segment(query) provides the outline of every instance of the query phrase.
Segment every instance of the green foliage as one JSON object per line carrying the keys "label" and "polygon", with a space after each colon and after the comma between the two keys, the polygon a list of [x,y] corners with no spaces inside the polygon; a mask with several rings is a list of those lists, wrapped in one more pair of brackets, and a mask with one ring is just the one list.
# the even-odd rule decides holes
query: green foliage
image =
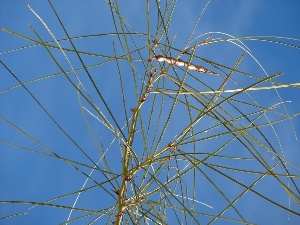
{"label": "green foliage", "polygon": [[[177,1],[145,1],[145,21],[144,28],[134,28],[140,24],[131,23],[125,16],[124,2],[110,0],[106,2],[112,20],[113,32],[90,35],[71,36],[58,14],[59,3],[55,8],[49,0],[52,11],[64,32],[65,39],[56,38],[48,23],[29,6],[29,8],[51,36],[52,41],[46,41],[42,32],[32,26],[33,38],[3,27],[1,31],[33,43],[22,47],[2,52],[4,60],[6,55],[20,53],[36,48],[43,49],[42,55],[57,67],[50,74],[28,79],[22,78],[6,65],[5,60],[1,61],[3,68],[19,82],[1,90],[1,95],[12,93],[17,89],[22,89],[37,105],[39,111],[47,117],[62,136],[71,143],[74,149],[70,151],[62,151],[64,145],[48,143],[45,136],[36,137],[31,135],[30,129],[25,129],[1,114],[1,120],[40,149],[20,143],[1,140],[2,145],[25,150],[47,159],[57,159],[81,178],[80,184],[71,182],[68,193],[60,193],[48,199],[14,200],[1,199],[0,203],[32,205],[30,210],[5,216],[1,219],[9,221],[13,216],[23,216],[38,207],[45,207],[49,211],[58,208],[70,215],[61,223],[120,224],[209,224],[218,221],[237,222],[243,224],[252,224],[245,215],[249,210],[244,208],[245,204],[250,206],[255,201],[265,203],[267,207],[275,206],[299,217],[299,164],[293,164],[293,159],[286,157],[284,153],[279,130],[286,126],[292,134],[296,136],[293,126],[300,112],[288,113],[287,103],[279,94],[281,89],[299,88],[299,83],[286,83],[282,71],[269,75],[243,43],[247,41],[266,42],[299,50],[299,45],[292,44],[300,40],[273,36],[235,37],[222,33],[205,33],[191,41],[209,2],[196,20],[195,28],[189,35],[187,43],[184,47],[176,45],[176,37],[170,33]],[[57,112],[46,107],[39,97],[41,89],[33,89],[45,82],[50,85],[54,78],[58,89],[74,94],[67,97],[69,102],[76,99],[81,111],[81,121],[75,120],[75,124],[84,122],[86,126],[81,132],[88,132],[90,139],[86,140],[76,133],[74,123],[68,127],[67,119],[77,113],[67,108]],[[229,44],[233,55],[229,64],[215,60],[209,53],[214,52],[216,47]],[[90,195],[94,198],[103,198],[97,205],[80,204],[80,200]],[[255,62],[261,70],[256,72],[246,66],[247,62]],[[99,42],[102,46],[104,53],[95,49]],[[88,50],[89,42],[93,42],[94,49]],[[276,96],[276,100],[265,101],[271,96]],[[269,190],[274,188],[279,191],[280,195]],[[52,89],[50,98],[56,92]],[[261,95],[269,96],[262,99]]]}

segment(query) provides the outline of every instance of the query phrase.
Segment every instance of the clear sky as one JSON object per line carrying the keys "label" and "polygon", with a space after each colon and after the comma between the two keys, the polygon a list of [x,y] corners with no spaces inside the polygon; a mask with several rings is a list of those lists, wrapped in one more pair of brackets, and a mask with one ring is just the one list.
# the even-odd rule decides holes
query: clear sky
{"label": "clear sky", "polygon": [[[41,202],[65,194],[80,190],[86,179],[80,172],[61,160],[28,151],[32,150],[43,153],[49,154],[46,149],[53,151],[62,157],[93,166],[91,162],[49,118],[23,87],[8,89],[20,83],[1,65],[0,104],[0,200],[19,200]],[[118,144],[109,130],[91,115],[85,114],[99,144],[98,148],[89,132],[79,104],[77,93],[60,71],[44,48],[38,46],[7,52],[10,50],[34,44],[32,42],[0,30],[0,58],[14,73],[23,82],[49,75],[57,75],[25,85],[30,91],[84,152],[97,163],[101,154],[100,149],[107,150],[107,157],[117,171],[120,170],[120,153]],[[300,38],[299,20],[300,1],[294,0],[287,1],[277,0],[246,0],[242,1],[226,0],[213,0],[203,14],[192,36],[190,47],[212,34],[212,38],[218,38],[248,36],[274,36]],[[85,65],[104,64],[89,70],[121,127],[125,125],[126,118],[123,108],[116,65],[112,63],[105,63],[108,59],[99,55],[114,56],[113,42],[116,44],[116,54],[121,56],[122,50],[116,35],[74,39],[77,50],[95,53],[99,56],[82,55]],[[80,1],[76,0],[52,0],[53,4],[71,37],[93,34],[103,34],[115,31],[109,8],[105,0]],[[288,83],[300,83],[300,49],[258,41],[244,41],[244,43],[270,76],[283,71],[285,73],[277,80]],[[28,8],[25,1],[0,1],[0,26],[36,40],[38,39],[28,24],[34,28],[44,41],[54,41],[42,24]],[[0,224],[58,224],[67,220],[70,210],[39,206],[28,210],[33,205],[25,204],[0,204],[0,218],[15,213],[27,212],[28,214],[0,221]],[[243,208],[243,214],[248,221],[258,224],[300,224],[300,217],[289,213],[251,194],[247,195],[236,203],[239,208]],[[191,0],[178,0],[172,19],[169,35],[170,41],[174,41],[174,47],[180,50],[184,48],[199,17],[207,1]],[[278,139],[271,128],[264,130],[280,154],[284,154],[288,160],[299,168],[300,151],[299,147],[300,129],[299,116],[292,120],[274,125]],[[295,89],[278,89],[281,99],[274,90],[252,93],[255,100],[265,108],[280,102],[285,102],[286,111],[291,115],[300,112],[299,90]],[[243,52],[238,46],[228,42],[220,43],[204,46],[195,51],[198,56],[232,67]],[[145,1],[135,0],[119,1],[124,18],[140,33],[147,33],[145,9]],[[30,0],[29,4],[45,22],[57,39],[66,38],[65,34],[47,1]],[[76,206],[91,209],[101,209],[114,204],[115,200],[101,188],[88,191],[82,194]],[[224,207],[224,202],[219,201],[210,185],[201,183],[199,179],[197,200],[214,207],[213,209],[200,205],[205,213],[218,214]],[[269,186],[274,182],[266,178],[257,185],[260,191],[284,205],[288,206],[289,197],[281,186]],[[247,55],[240,68],[262,77],[267,76],[251,56]],[[78,71],[78,75],[92,97],[96,99],[99,108],[105,108],[84,72]],[[217,180],[232,201],[243,189],[236,186],[226,186],[226,178]],[[181,121],[180,114],[171,127],[161,145],[166,144],[175,136]],[[157,16],[154,4],[149,0],[151,8],[151,35],[155,36]],[[60,52],[52,50],[64,70],[71,70],[69,64]],[[75,202],[76,194],[51,203],[70,206]],[[128,111],[135,106],[135,91],[128,88]],[[74,53],[66,53],[75,69],[81,65]],[[104,180],[104,175],[95,172],[92,177],[99,182]],[[223,215],[239,219],[234,210],[230,210]],[[139,46],[143,46],[146,36],[135,37]],[[88,217],[73,224],[86,224],[95,217]],[[210,76],[204,75],[200,78],[214,86]],[[250,176],[244,179],[239,177],[240,181],[250,184],[254,177]],[[292,199],[291,208],[300,214],[299,207]],[[202,150],[214,145],[210,142],[203,142]],[[131,72],[129,66],[120,61],[120,67]],[[205,225],[211,218],[204,217],[198,220]],[[124,75],[124,85],[129,85],[132,80]],[[235,224],[232,222],[219,220],[214,224]],[[289,43],[300,46],[300,41],[284,40]],[[178,57],[179,51],[170,51],[171,57]],[[140,72],[143,68],[141,62],[137,61],[136,67]],[[88,175],[92,170],[78,165]],[[69,43],[61,42],[62,47],[71,48]],[[293,174],[299,175],[299,170],[290,168]],[[72,218],[84,214],[73,212]],[[235,79],[243,81],[240,75],[235,75]],[[85,187],[93,186],[93,182],[89,181]],[[267,161],[272,161],[270,155],[266,154]],[[108,185],[104,187],[111,192],[112,187]],[[194,64],[205,63],[195,59]],[[295,178],[296,184],[300,186],[299,178]],[[205,64],[209,69],[214,70],[213,66]],[[144,110],[151,110],[145,103]],[[109,119],[109,112],[102,110]],[[103,224],[100,219],[94,224]],[[231,149],[240,148],[234,144]],[[146,60],[146,50],[142,57]],[[212,172],[207,172],[208,175],[215,176]],[[206,129],[213,125],[205,124]],[[159,54],[163,55],[163,51],[157,50]],[[294,132],[299,136],[297,141]],[[283,173],[279,168],[277,173]],[[74,75],[71,79],[76,82]]]}

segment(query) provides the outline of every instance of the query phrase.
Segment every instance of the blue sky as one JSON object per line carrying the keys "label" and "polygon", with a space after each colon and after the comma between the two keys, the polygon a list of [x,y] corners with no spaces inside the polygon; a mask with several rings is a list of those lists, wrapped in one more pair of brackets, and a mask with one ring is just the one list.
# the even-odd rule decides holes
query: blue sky
{"label": "blue sky", "polygon": [[[19,83],[1,66],[0,98],[1,104],[0,115],[34,138],[38,143],[29,138],[6,121],[2,119],[0,123],[0,178],[1,182],[0,200],[20,200],[41,202],[68,193],[79,190],[84,183],[86,178],[79,172],[60,160],[23,150],[16,146],[47,153],[44,146],[63,157],[94,166],[56,126],[22,87],[6,90]],[[213,33],[213,38],[226,37],[225,33],[234,37],[266,35],[300,38],[300,32],[298,22],[300,5],[299,1],[256,1],[213,0],[208,6],[198,24],[191,39],[191,46],[209,36],[208,32]],[[80,147],[96,162],[102,157],[99,149],[108,150],[106,154],[116,171],[120,171],[120,152],[111,132],[92,116],[86,115],[99,144],[98,150],[88,130],[78,102],[77,93],[62,74],[26,85],[31,92]],[[0,31],[0,58],[23,82],[60,72],[43,47],[33,47],[11,52],[5,51],[32,44],[31,42],[2,31]],[[52,2],[71,37],[92,34],[115,32],[109,8],[105,1],[56,1]],[[277,80],[288,83],[299,83],[300,59],[299,50],[270,43],[254,41],[245,41],[251,52],[262,65],[269,75],[286,72]],[[28,8],[25,1],[0,1],[0,26],[37,40],[37,38],[27,24],[31,25],[45,41],[53,40],[41,23]],[[258,224],[300,224],[300,217],[288,213],[251,194],[247,196],[236,203],[243,211],[245,218],[251,222]],[[27,211],[27,215],[2,220],[0,224],[57,224],[67,220],[70,210],[38,206],[28,210],[31,205],[7,204],[0,204],[0,217]],[[175,9],[168,38],[174,40],[174,48],[183,49],[205,4],[204,1],[191,0],[187,1],[179,0]],[[120,125],[124,126],[125,120],[115,64],[110,63],[89,70]],[[224,42],[197,48],[197,55],[232,67],[243,51],[229,42]],[[294,132],[288,120],[278,125],[274,125],[286,159],[299,166],[299,140],[295,140]],[[124,18],[139,32],[147,32],[144,1],[132,0],[119,2]],[[78,50],[113,56],[113,41],[118,42],[116,36],[79,39],[74,41]],[[81,195],[77,206],[92,209],[104,208],[114,204],[114,199],[100,188],[88,191]],[[30,5],[43,19],[57,39],[66,37],[47,1],[31,0]],[[215,214],[224,208],[224,203],[220,202],[209,185],[200,183],[197,199],[214,207],[215,211],[203,206],[203,212]],[[267,178],[258,184],[259,189],[286,206],[289,198],[280,186],[269,186],[273,182]],[[277,89],[283,101],[292,101],[285,104],[287,111],[291,114],[299,112],[299,91],[295,89]],[[281,101],[275,92],[262,91],[257,93],[251,93],[258,103],[266,107]],[[241,68],[262,77],[266,76],[256,62],[248,54],[241,64]],[[97,99],[99,108],[105,108],[83,71],[79,71],[78,75],[93,98]],[[182,125],[177,119],[168,131],[164,144],[170,141]],[[244,189],[224,185],[223,190],[232,198]],[[99,57],[83,56],[86,65],[103,62],[107,59]],[[266,134],[281,154],[280,146],[272,130],[265,129]],[[53,52],[65,70],[70,70],[70,66],[59,51]],[[71,206],[75,199],[74,195],[52,203]],[[128,110],[135,105],[135,93],[128,88]],[[74,54],[66,53],[75,68],[80,67],[79,61]],[[157,16],[154,12],[151,18],[151,34],[155,35]],[[300,132],[299,116],[291,121],[299,138]],[[93,173],[93,178],[101,182],[104,178],[102,174]],[[212,142],[203,142],[201,149],[212,147]],[[120,61],[120,65],[125,71],[131,67]],[[226,178],[221,178],[217,181],[221,186],[226,183]],[[202,81],[211,82],[209,76],[203,74]],[[237,218],[235,213],[230,210],[225,215]],[[211,220],[205,217],[198,220],[204,224]],[[300,212],[294,201],[291,205],[293,210]],[[121,55],[122,51],[117,43],[116,53]],[[151,106],[145,104],[144,108],[146,115]],[[299,170],[290,168],[292,173],[299,175]],[[177,51],[170,51],[173,57],[179,56]],[[230,222],[218,221],[214,224],[231,224]],[[62,47],[70,47],[70,43],[62,42]],[[133,81],[129,77],[124,84],[128,85]],[[299,46],[299,42],[290,40],[288,42]],[[90,173],[91,168],[82,168],[86,173]],[[137,63],[137,70],[142,71],[143,67]],[[91,218],[80,220],[86,224]],[[151,12],[157,10],[151,3]],[[231,149],[239,149],[238,145],[233,145]],[[254,178],[250,177],[243,182],[249,182]],[[80,215],[80,213],[73,213],[72,218]],[[143,41],[139,39],[138,44],[143,46]],[[111,190],[111,186],[107,184],[106,189]],[[271,157],[266,154],[267,159],[272,161]],[[211,172],[207,172],[210,176],[216,176]],[[238,74],[234,79],[241,79]],[[89,181],[87,187],[94,183]],[[136,147],[143,143],[137,142]],[[102,110],[108,116],[108,111]],[[194,61],[195,64],[204,62]],[[209,69],[214,68],[206,64]],[[103,224],[99,221],[94,224]]]}

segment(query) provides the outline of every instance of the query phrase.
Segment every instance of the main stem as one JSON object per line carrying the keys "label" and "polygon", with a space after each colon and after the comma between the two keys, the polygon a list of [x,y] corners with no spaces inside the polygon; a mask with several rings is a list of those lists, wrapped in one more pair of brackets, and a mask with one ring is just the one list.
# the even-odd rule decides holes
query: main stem
{"label": "main stem", "polygon": [[126,187],[126,183],[131,175],[129,174],[128,173],[128,160],[132,150],[132,147],[134,135],[136,128],[136,123],[138,119],[139,112],[142,105],[145,102],[148,95],[153,82],[153,77],[154,75],[150,73],[146,88],[146,89],[140,97],[137,107],[133,110],[132,120],[131,125],[129,131],[129,135],[125,144],[124,152],[122,160],[122,181],[118,194],[118,198],[117,202],[118,208],[118,212],[116,216],[116,220],[115,224],[117,225],[121,225],[121,222],[124,214],[127,209],[128,205],[126,205],[126,194],[127,190]]}

